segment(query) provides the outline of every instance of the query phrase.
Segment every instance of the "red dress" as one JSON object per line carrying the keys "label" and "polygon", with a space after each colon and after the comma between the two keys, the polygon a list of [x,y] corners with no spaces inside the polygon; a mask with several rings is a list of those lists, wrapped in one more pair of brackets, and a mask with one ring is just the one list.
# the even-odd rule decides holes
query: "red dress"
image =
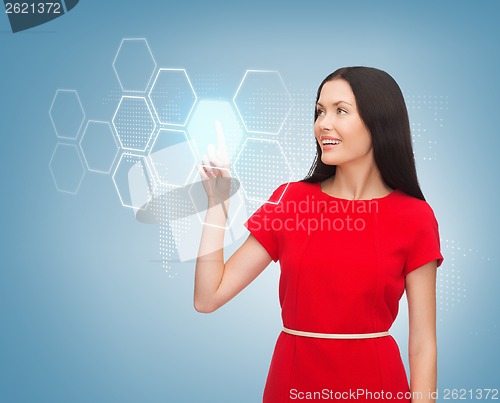
{"label": "red dress", "polygon": [[[322,333],[371,333],[389,330],[398,313],[399,301],[404,291],[406,274],[436,259],[441,266],[442,260],[437,222],[429,203],[410,196],[396,189],[387,196],[370,200],[352,201],[331,196],[321,191],[320,183],[292,182],[278,186],[267,203],[263,204],[244,225],[263,246],[275,262],[280,261],[279,296],[284,326],[295,330]],[[392,336],[364,339],[323,339],[292,335],[281,331],[276,344],[264,390],[263,403],[275,403],[310,400],[348,400],[365,401],[387,399],[409,402],[409,385],[398,345]]]}

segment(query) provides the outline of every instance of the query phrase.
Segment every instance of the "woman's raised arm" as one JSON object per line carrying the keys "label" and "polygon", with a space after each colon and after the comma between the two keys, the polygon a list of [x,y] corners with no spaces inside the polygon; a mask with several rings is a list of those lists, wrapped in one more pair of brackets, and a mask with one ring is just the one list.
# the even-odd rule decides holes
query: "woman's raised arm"
{"label": "woman's raised arm", "polygon": [[229,208],[231,178],[229,172],[229,162],[220,123],[216,122],[219,147],[216,151],[212,145],[208,146],[208,157],[203,157],[203,165],[197,165],[208,200],[208,206],[203,227],[195,270],[194,293],[194,307],[199,312],[206,313],[213,312],[234,297],[258,276],[269,264],[272,260],[265,248],[250,234],[240,248],[225,262],[223,249],[225,229]]}

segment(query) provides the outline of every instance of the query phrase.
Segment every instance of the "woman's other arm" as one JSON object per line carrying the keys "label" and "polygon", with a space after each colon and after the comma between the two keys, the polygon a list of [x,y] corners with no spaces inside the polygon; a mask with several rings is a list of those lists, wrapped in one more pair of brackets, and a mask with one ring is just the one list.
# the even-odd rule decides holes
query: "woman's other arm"
{"label": "woman's other arm", "polygon": [[436,330],[436,274],[437,264],[435,260],[409,273],[405,278],[409,317],[409,355],[410,377],[410,388],[413,403],[419,403],[436,402],[433,397],[437,387],[437,353]]}

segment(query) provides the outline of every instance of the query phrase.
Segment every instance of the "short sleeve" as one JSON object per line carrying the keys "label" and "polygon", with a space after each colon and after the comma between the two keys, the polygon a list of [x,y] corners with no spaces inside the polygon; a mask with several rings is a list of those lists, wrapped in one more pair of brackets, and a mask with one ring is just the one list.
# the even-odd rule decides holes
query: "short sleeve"
{"label": "short sleeve", "polygon": [[253,215],[243,224],[249,231],[266,250],[274,262],[279,261],[280,232],[279,230],[282,226],[280,224],[282,220],[278,205],[284,190],[285,190],[285,185],[280,185],[273,193],[270,197],[267,202],[257,209]]}
{"label": "short sleeve", "polygon": [[440,246],[439,226],[432,209],[425,201],[421,209],[419,208],[417,213],[412,216],[408,223],[409,227],[412,228],[412,240],[409,246],[408,254],[403,273],[404,276],[430,262],[437,260],[437,268],[441,265],[444,259],[441,253]]}

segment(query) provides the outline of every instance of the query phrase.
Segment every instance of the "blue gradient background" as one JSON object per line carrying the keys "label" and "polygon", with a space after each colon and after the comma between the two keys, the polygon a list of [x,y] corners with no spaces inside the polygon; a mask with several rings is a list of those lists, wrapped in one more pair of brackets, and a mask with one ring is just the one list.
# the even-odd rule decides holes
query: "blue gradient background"
{"label": "blue gradient background", "polygon": [[[3,151],[0,171],[2,224],[0,286],[0,402],[259,402],[274,345],[281,323],[277,294],[278,266],[273,265],[231,302],[210,316],[197,313],[192,306],[194,264],[178,265],[176,278],[168,277],[158,260],[158,227],[137,223],[130,210],[121,207],[110,176],[86,174],[76,197],[56,191],[48,166],[57,139],[47,112],[57,88],[77,88],[88,119],[110,121],[116,104],[101,102],[111,92],[120,90],[111,65],[122,37],[146,37],[159,67],[186,68],[192,76],[222,75],[227,92],[219,95],[231,99],[245,69],[277,69],[289,87],[315,89],[323,77],[340,66],[362,64],[382,68],[395,77],[405,94],[449,97],[443,128],[435,135],[437,160],[427,162],[417,160],[422,187],[438,218],[442,239],[469,251],[465,255],[443,244],[443,273],[453,263],[460,268],[466,296],[453,309],[438,312],[439,388],[499,388],[498,365],[500,361],[498,231],[500,224],[498,204],[500,130],[498,126],[500,79],[499,31],[500,3],[496,1],[442,1],[274,2],[168,2],[121,2],[83,1],[68,14],[38,28],[12,35],[6,15],[0,16],[1,143]],[[394,332],[407,366],[405,308],[403,304]],[[225,254],[229,256],[238,245],[233,245]],[[308,168],[294,179],[304,177]]]}

